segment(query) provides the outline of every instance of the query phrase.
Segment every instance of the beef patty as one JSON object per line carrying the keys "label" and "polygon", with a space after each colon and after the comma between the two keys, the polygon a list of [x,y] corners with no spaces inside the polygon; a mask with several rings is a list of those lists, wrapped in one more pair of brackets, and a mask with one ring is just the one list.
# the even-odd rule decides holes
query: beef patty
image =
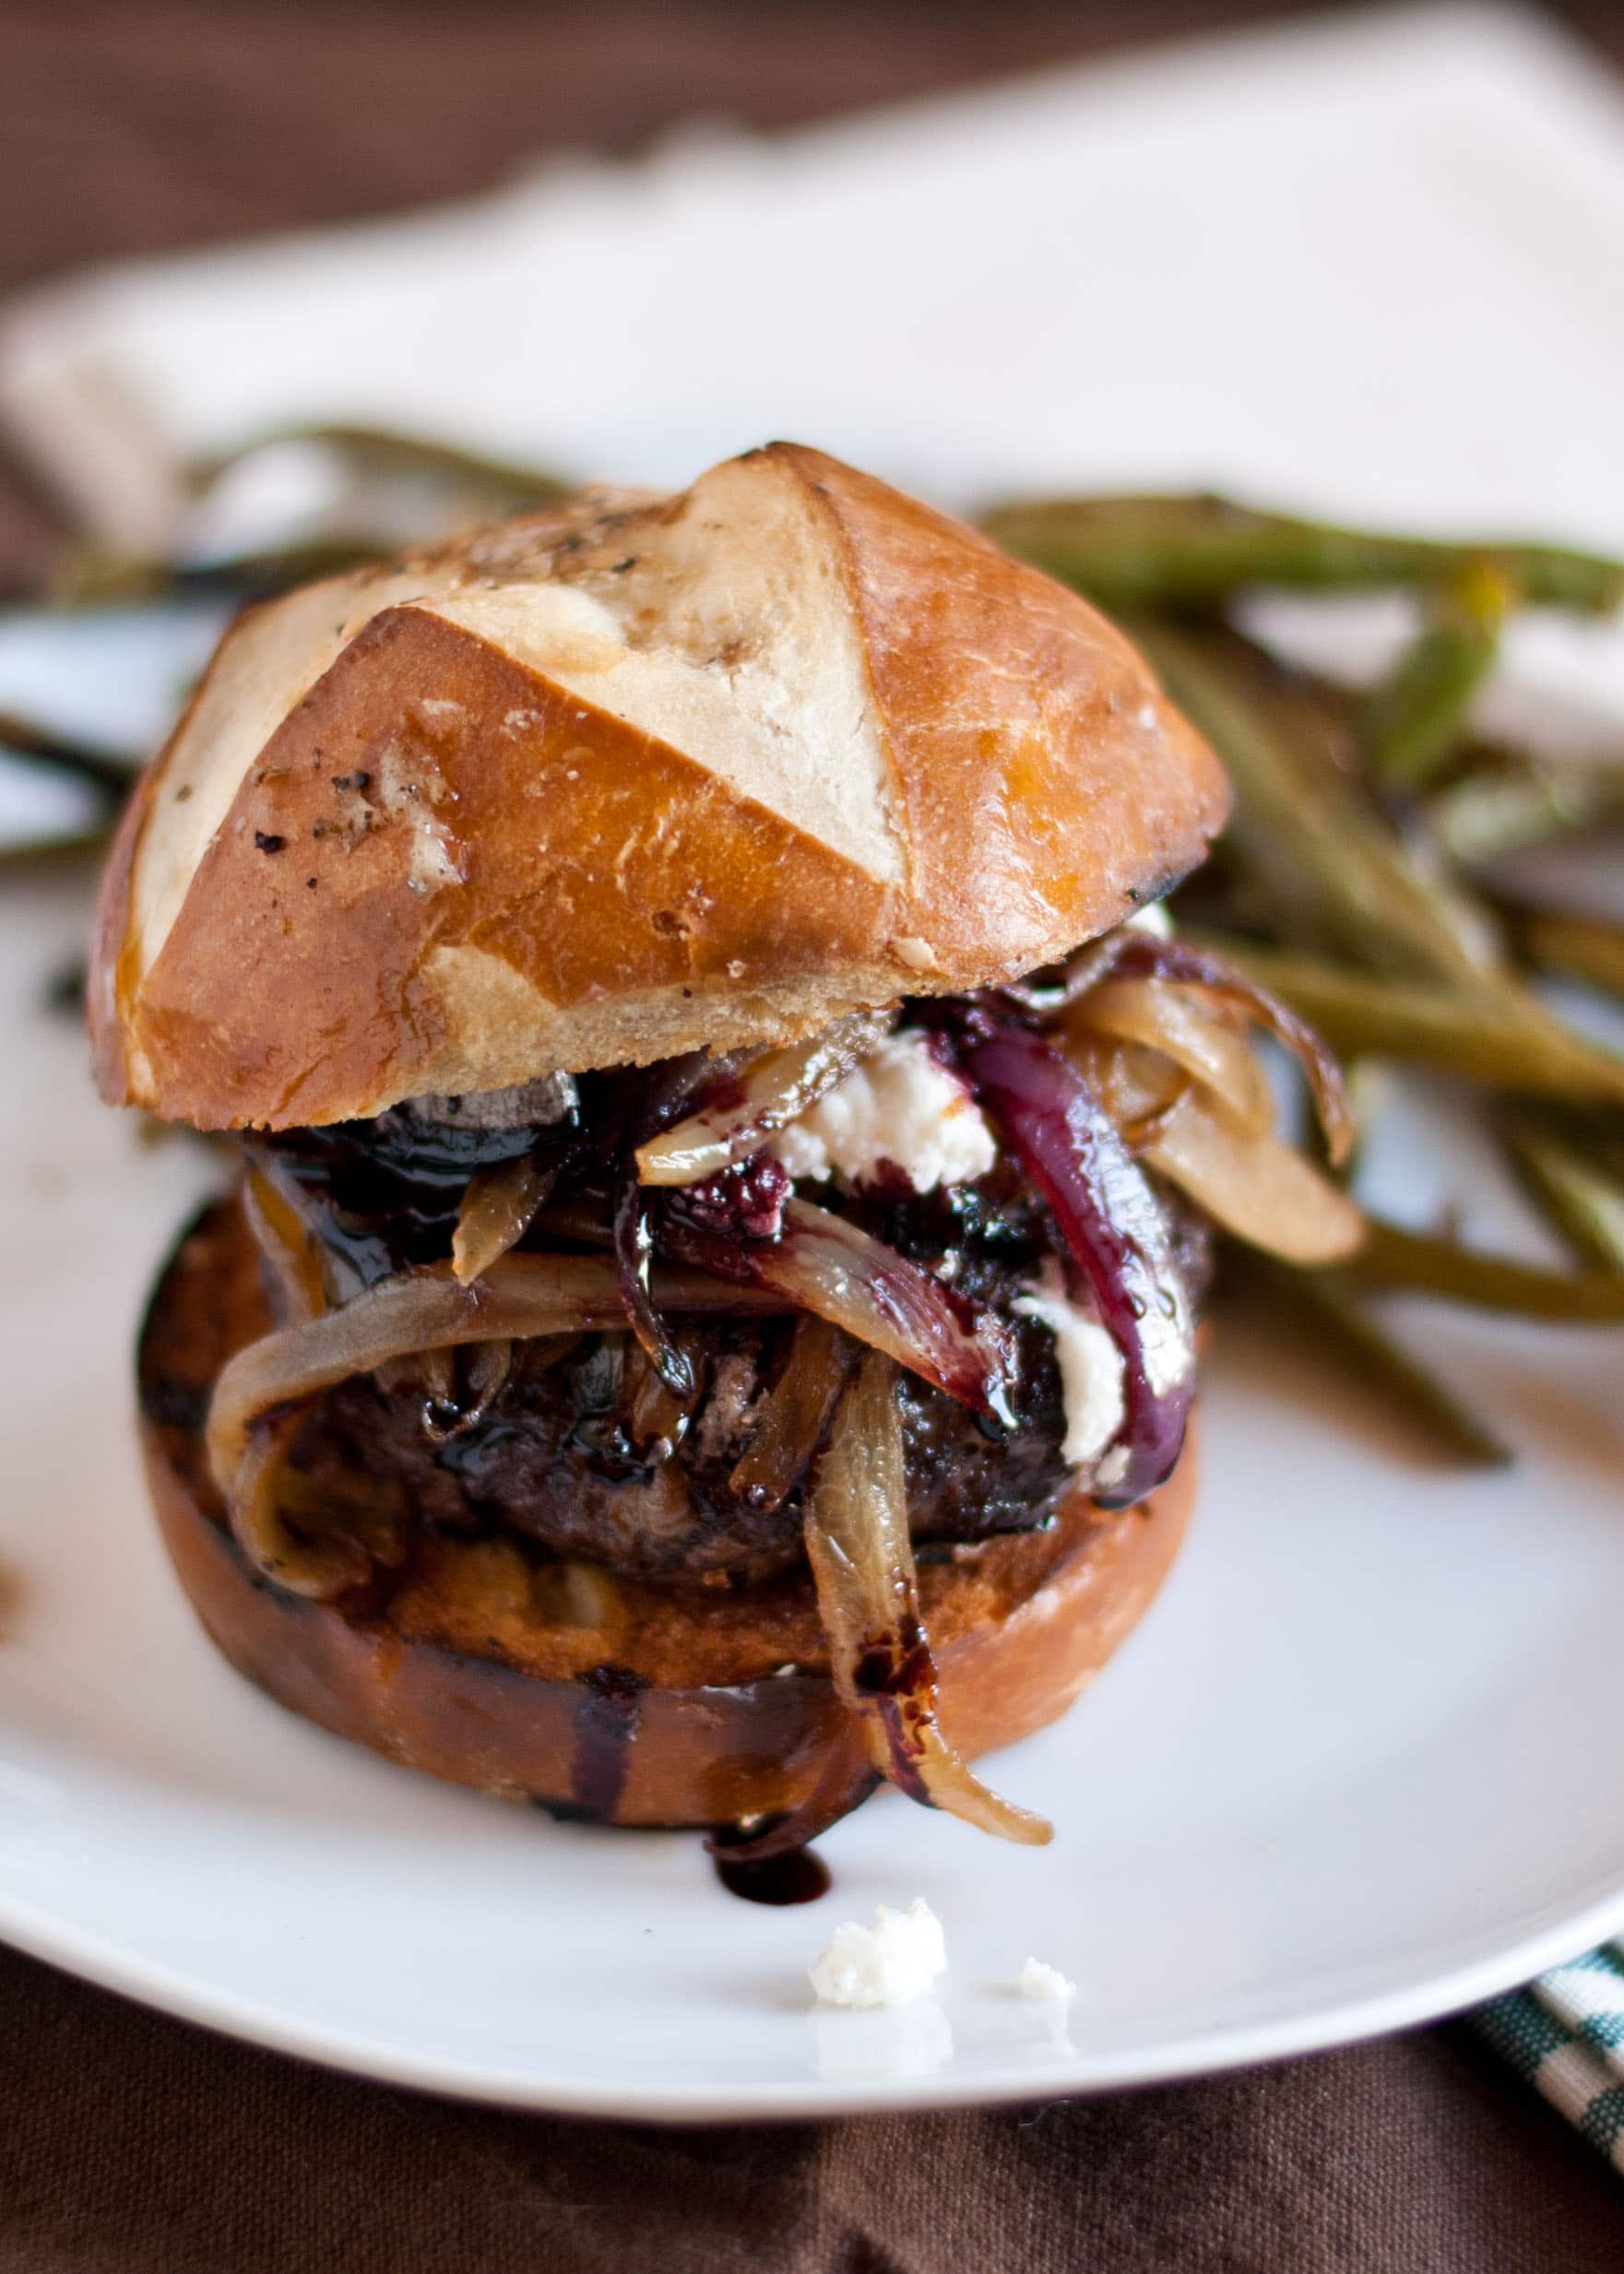
{"label": "beef patty", "polygon": [[[291,1455],[295,1468],[329,1464],[399,1482],[418,1522],[461,1534],[505,1531],[560,1556],[644,1578],[710,1576],[749,1581],[792,1564],[801,1554],[805,1475],[768,1506],[732,1478],[760,1433],[765,1401],[788,1364],[793,1321],[742,1316],[682,1327],[677,1337],[693,1362],[698,1394],[681,1421],[659,1401],[647,1362],[629,1332],[603,1332],[516,1344],[501,1387],[479,1392],[469,1354],[456,1358],[456,1392],[449,1411],[436,1403],[421,1366],[345,1381],[321,1399]],[[1061,1245],[1048,1208],[1007,1155],[981,1180],[935,1191],[820,1190],[819,1200],[1006,1319],[1014,1337],[1013,1432],[990,1429],[943,1393],[906,1374],[899,1388],[910,1527],[923,1552],[1045,1525],[1073,1480],[1061,1451],[1066,1423],[1053,1340],[1045,1327],[1014,1315],[1014,1298]],[[250,1141],[249,1158],[297,1183],[348,1289],[446,1250],[461,1190],[471,1171],[534,1143],[538,1130],[427,1125],[399,1108],[374,1123]],[[1206,1233],[1190,1212],[1169,1200],[1192,1302],[1204,1285]],[[593,1179],[595,1155],[565,1155],[599,1215],[608,1204]],[[624,1118],[593,1093],[591,1076],[582,1082],[586,1125]],[[624,1079],[646,1084],[669,1070]]]}
{"label": "beef patty", "polygon": [[[355,1379],[326,1393],[294,1459],[299,1465],[325,1449],[357,1467],[400,1480],[421,1521],[457,1534],[495,1528],[523,1536],[555,1556],[591,1562],[642,1578],[717,1573],[750,1581],[792,1563],[801,1555],[802,1486],[764,1509],[729,1481],[756,1435],[762,1402],[786,1367],[794,1325],[789,1320],[741,1317],[684,1329],[681,1338],[700,1376],[700,1393],[682,1437],[649,1439],[637,1422],[650,1382],[641,1351],[628,1332],[606,1332],[516,1345],[507,1380],[470,1424],[436,1433],[421,1385]],[[978,1185],[924,1196],[841,1200],[841,1209],[917,1261],[948,1265],[954,1285],[978,1304],[995,1304],[1014,1327],[1014,1432],[990,1430],[947,1395],[906,1374],[900,1384],[906,1478],[912,1534],[925,1548],[1043,1526],[1072,1479],[1060,1450],[1066,1424],[1052,1338],[1037,1322],[1014,1319],[1011,1301],[1052,1247],[1046,1211],[1012,1171],[1002,1168]]]}

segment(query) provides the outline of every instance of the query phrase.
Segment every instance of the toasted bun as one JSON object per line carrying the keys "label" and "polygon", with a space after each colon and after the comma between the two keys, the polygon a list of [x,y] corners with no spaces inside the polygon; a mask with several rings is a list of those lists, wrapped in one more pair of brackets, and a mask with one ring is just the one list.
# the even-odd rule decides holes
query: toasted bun
{"label": "toasted bun", "polygon": [[[571,1593],[508,1543],[434,1541],[394,1584],[330,1605],[305,1601],[253,1574],[233,1543],[207,1475],[200,1434],[207,1390],[226,1356],[267,1324],[251,1249],[233,1207],[217,1207],[182,1241],[159,1284],[141,1339],[138,1366],[147,1470],[163,1536],[184,1589],[213,1640],[233,1665],[290,1708],[397,1761],[488,1792],[629,1826],[717,1824],[791,1806],[809,1794],[841,1723],[810,1581],[797,1578],[748,1591],[671,1590],[598,1577],[560,1614]],[[1194,1483],[1189,1452],[1170,1483],[1140,1509],[1106,1516],[1078,1494],[1046,1534],[1003,1537],[919,1572],[924,1613],[940,1668],[943,1729],[967,1757],[1023,1737],[1061,1714],[1136,1622],[1164,1577],[1182,1535]]]}
{"label": "toasted bun", "polygon": [[1222,770],[1122,636],[1084,601],[963,527],[814,451],[781,443],[719,466],[670,500],[604,492],[479,532],[441,551],[337,577],[249,611],[229,632],[171,743],[143,777],[102,885],[89,1000],[102,1094],[202,1127],[309,1125],[373,1114],[409,1096],[504,1087],[539,1074],[795,1037],[853,1008],[982,985],[1054,959],[1155,896],[1200,860],[1227,806]]}

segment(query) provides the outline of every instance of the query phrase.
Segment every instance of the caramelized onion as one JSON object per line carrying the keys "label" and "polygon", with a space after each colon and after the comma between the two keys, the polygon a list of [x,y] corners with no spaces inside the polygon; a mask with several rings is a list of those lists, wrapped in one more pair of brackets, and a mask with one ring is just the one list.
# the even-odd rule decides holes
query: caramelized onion
{"label": "caramelized onion", "polygon": [[682,1186],[717,1175],[760,1150],[767,1136],[810,1107],[869,1055],[895,1024],[895,1013],[863,1012],[843,1018],[809,1041],[771,1052],[727,1082],[717,1097],[679,1124],[640,1146],[636,1157],[638,1174],[644,1184]]}
{"label": "caramelized onion", "polygon": [[1099,1097],[1074,1065],[1025,1026],[982,1023],[964,1038],[964,1064],[986,1108],[1052,1208],[1073,1267],[1100,1321],[1123,1354],[1126,1414],[1122,1434],[1101,1462],[1090,1489],[1102,1506],[1126,1506],[1143,1498],[1170,1473],[1181,1449],[1194,1382],[1194,1325],[1164,1210]]}
{"label": "caramelized onion", "polygon": [[299,1410],[264,1421],[250,1435],[236,1472],[236,1485],[230,1502],[231,1530],[240,1548],[257,1571],[294,1593],[311,1599],[327,1599],[362,1582],[370,1573],[371,1560],[361,1544],[350,1538],[309,1538],[293,1533],[283,1513],[280,1496],[287,1458],[303,1416]]}
{"label": "caramelized onion", "polygon": [[1001,995],[1043,1019],[1060,1014],[1111,973],[1130,933],[1120,928],[1084,944],[1056,971],[1052,981],[1045,982],[1032,977],[1006,982],[997,990]]}
{"label": "caramelized onion", "polygon": [[671,1339],[650,1294],[649,1277],[653,1250],[648,1202],[629,1163],[616,1204],[613,1223],[614,1250],[622,1307],[627,1323],[668,1390],[679,1402],[691,1403],[695,1390],[695,1376],[689,1359]]}
{"label": "caramelized onion", "polygon": [[806,1541],[836,1694],[861,1726],[872,1767],[912,1798],[950,1813],[995,1835],[1027,1844],[1045,1844],[1053,1832],[1046,1819],[1004,1801],[984,1785],[945,1739],[937,1720],[937,1673],[920,1616],[904,1484],[901,1425],[892,1361],[871,1350],[843,1396],[813,1485],[807,1514]]}
{"label": "caramelized onion", "polygon": [[1366,1228],[1360,1209],[1297,1150],[1268,1132],[1244,1132],[1222,1119],[1201,1095],[1191,1091],[1166,1117],[1141,1156],[1182,1190],[1224,1228],[1254,1246],[1298,1264],[1324,1264],[1345,1259],[1360,1247]]}
{"label": "caramelized onion", "polygon": [[1191,1089],[1191,1077],[1159,1050],[1140,1044],[1118,1041],[1097,1035],[1080,1024],[1061,1030],[1054,1040],[1098,1098],[1131,1151],[1136,1155],[1151,1141]]}
{"label": "caramelized onion", "polygon": [[1217,953],[1184,942],[1136,930],[1125,940],[1112,967],[1117,974],[1156,977],[1204,988],[1236,1005],[1295,1057],[1306,1076],[1334,1166],[1350,1157],[1357,1131],[1336,1060],[1317,1033],[1277,997],[1251,981]]}
{"label": "caramelized onion", "polygon": [[640,1458],[668,1458],[685,1437],[698,1398],[700,1371],[690,1350],[682,1353],[689,1362],[692,1386],[685,1395],[679,1397],[668,1386],[640,1344],[634,1340],[627,1347],[621,1410],[632,1446]]}
{"label": "caramelized onion", "polygon": [[729,1490],[763,1512],[776,1510],[799,1485],[826,1431],[856,1353],[849,1338],[824,1319],[808,1311],[797,1321],[785,1370],[757,1407],[750,1443],[729,1476]]}
{"label": "caramelized onion", "polygon": [[250,1165],[241,1191],[243,1214],[251,1232],[276,1281],[285,1316],[295,1321],[318,1316],[327,1306],[317,1239],[286,1194],[257,1166]]}
{"label": "caramelized onion", "polygon": [[1088,991],[1067,1015],[1066,1024],[1156,1048],[1191,1075],[1219,1100],[1243,1131],[1264,1133],[1274,1126],[1274,1100],[1265,1071],[1245,1036],[1224,1024],[1203,997],[1169,981],[1113,976]]}
{"label": "caramelized onion", "polygon": [[859,1343],[877,1348],[966,1406],[1008,1427],[1014,1427],[1007,1395],[1014,1342],[1010,1330],[989,1311],[978,1313],[927,1273],[847,1220],[803,1200],[793,1199],[785,1205],[783,1236],[776,1242],[754,1245],[729,1241],[702,1227],[671,1217],[662,1230],[662,1245],[682,1259],[739,1285],[770,1292],[839,1326]]}
{"label": "caramelized onion", "polygon": [[380,1387],[404,1387],[415,1380],[428,1382],[423,1415],[424,1430],[435,1444],[449,1443],[478,1427],[505,1383],[512,1368],[513,1343],[505,1338],[473,1345],[466,1369],[466,1390],[458,1385],[456,1350],[445,1348],[420,1354],[420,1359],[433,1362],[432,1368],[403,1359],[375,1372]]}
{"label": "caramelized onion", "polygon": [[803,1848],[869,1798],[885,1780],[871,1759],[867,1728],[861,1716],[848,1716],[826,1756],[814,1787],[804,1801],[785,1815],[769,1819],[753,1837],[719,1839],[714,1835],[705,1842],[710,1854],[724,1856],[729,1864],[760,1864]]}
{"label": "caramelized onion", "polygon": [[461,1285],[468,1285],[523,1237],[550,1192],[557,1174],[556,1166],[543,1166],[533,1153],[474,1169],[465,1189],[452,1243],[452,1271]]}
{"label": "caramelized onion", "polygon": [[[618,1275],[609,1259],[516,1254],[500,1259],[472,1288],[460,1288],[446,1264],[425,1267],[381,1280],[340,1309],[275,1331],[237,1353],[222,1369],[212,1396],[207,1436],[209,1466],[219,1489],[231,1498],[255,1422],[306,1401],[351,1376],[373,1371],[394,1358],[465,1344],[619,1326],[624,1322]],[[769,1290],[741,1289],[702,1273],[669,1272],[657,1280],[655,1292],[665,1308],[676,1312],[772,1311],[788,1306]]]}

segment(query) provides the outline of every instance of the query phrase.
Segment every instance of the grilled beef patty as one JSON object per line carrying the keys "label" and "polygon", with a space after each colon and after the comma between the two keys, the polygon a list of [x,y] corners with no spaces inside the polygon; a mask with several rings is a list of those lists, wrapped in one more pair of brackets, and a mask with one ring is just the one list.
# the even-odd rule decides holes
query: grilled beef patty
{"label": "grilled beef patty", "polygon": [[[400,1479],[424,1522],[456,1532],[499,1529],[521,1535],[552,1553],[646,1578],[718,1572],[748,1581],[790,1564],[801,1555],[802,1486],[770,1510],[753,1506],[729,1481],[753,1438],[760,1402],[787,1364],[793,1321],[740,1317],[682,1330],[682,1339],[701,1377],[701,1393],[681,1442],[638,1442],[636,1415],[648,1374],[632,1336],[618,1332],[516,1346],[508,1380],[472,1425],[437,1439],[425,1425],[423,1391],[405,1384],[385,1392],[369,1377],[328,1392],[311,1427],[348,1463]],[[954,1400],[907,1375],[899,1387],[911,1531],[919,1544],[967,1542],[1046,1523],[1072,1477],[1060,1451],[1066,1425],[1051,1336],[1034,1321],[1016,1321],[1015,1432],[991,1435]],[[975,1186],[907,1200],[841,1200],[840,1207],[921,1262],[954,1256],[953,1283],[973,1299],[1004,1310],[1049,1249],[1044,1211],[1005,1170]]]}
{"label": "grilled beef patty", "polygon": [[[457,1398],[478,1403],[475,1413],[438,1410],[419,1368],[350,1380],[325,1394],[292,1454],[296,1468],[328,1463],[400,1483],[419,1522],[460,1534],[505,1531],[547,1551],[643,1578],[718,1576],[748,1582],[800,1557],[805,1476],[776,1506],[760,1507],[730,1479],[758,1431],[761,1405],[788,1363],[793,1321],[742,1316],[682,1327],[677,1338],[693,1361],[699,1392],[684,1422],[652,1435],[649,1367],[629,1332],[599,1332],[515,1344],[506,1379],[480,1405],[473,1397],[468,1353],[456,1358]],[[925,1551],[1045,1525],[1073,1480],[1060,1451],[1067,1427],[1052,1337],[1039,1323],[1016,1318],[1013,1299],[1061,1247],[1047,1206],[1006,1156],[982,1179],[919,1195],[905,1181],[856,1194],[821,1187],[817,1199],[1010,1322],[1015,1347],[1014,1431],[990,1430],[948,1396],[906,1373],[900,1382],[907,1489],[913,1536]],[[468,1176],[546,1139],[567,1163],[561,1188],[589,1218],[608,1217],[602,1151],[568,1149],[576,1117],[570,1107],[547,1129],[434,1121],[400,1107],[373,1122],[250,1140],[248,1155],[313,1209],[343,1293],[446,1251]],[[671,1078],[659,1067],[642,1076],[584,1079],[579,1111],[587,1128],[624,1125],[623,1091]],[[1206,1233],[1189,1211],[1169,1202],[1185,1252],[1181,1259],[1192,1302],[1205,1285]],[[556,1246],[556,1226],[536,1237]]]}

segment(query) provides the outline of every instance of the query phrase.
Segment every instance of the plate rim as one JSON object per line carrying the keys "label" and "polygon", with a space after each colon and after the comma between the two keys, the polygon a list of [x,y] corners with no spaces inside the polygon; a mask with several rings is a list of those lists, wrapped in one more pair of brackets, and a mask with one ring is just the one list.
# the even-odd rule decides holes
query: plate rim
{"label": "plate rim", "polygon": [[746,2088],[725,2084],[651,2088],[523,2076],[485,2064],[395,2053],[314,2021],[294,2020],[231,1992],[201,1986],[171,1968],[135,1958],[104,1936],[65,1926],[27,1904],[0,1893],[0,1941],[78,1979],[176,2019],[338,2073],[472,2103],[540,2114],[658,2124],[720,2125],[1031,2104],[1179,2083],[1334,2050],[1439,2021],[1508,1992],[1624,1931],[1623,1882],[1563,1918],[1477,1958],[1390,1987],[1262,2022],[1222,2025],[1148,2050],[1125,2048],[1093,2057],[1081,2048],[1049,2073],[861,2080],[844,2077],[834,2089],[817,2080],[763,2079]]}

